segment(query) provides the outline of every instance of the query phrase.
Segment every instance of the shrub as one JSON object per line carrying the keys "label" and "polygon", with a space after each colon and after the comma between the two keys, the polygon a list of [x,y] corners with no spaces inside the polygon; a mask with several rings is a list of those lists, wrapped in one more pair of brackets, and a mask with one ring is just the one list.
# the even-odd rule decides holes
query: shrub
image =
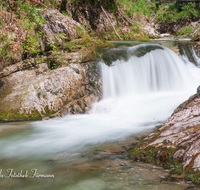
{"label": "shrub", "polygon": [[181,35],[188,36],[194,31],[192,27],[188,26],[190,27],[186,27],[179,30],[176,34],[176,35],[181,36]]}

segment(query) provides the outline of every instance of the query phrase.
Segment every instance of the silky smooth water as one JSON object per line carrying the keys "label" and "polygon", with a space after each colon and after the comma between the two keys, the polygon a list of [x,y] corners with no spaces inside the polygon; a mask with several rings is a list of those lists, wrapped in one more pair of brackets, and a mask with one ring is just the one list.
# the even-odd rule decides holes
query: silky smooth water
{"label": "silky smooth water", "polygon": [[[49,184],[42,184],[36,187],[42,189],[50,189],[57,185],[58,189],[92,189],[87,186],[89,182],[85,182],[79,186],[80,180],[85,178],[89,180],[93,179],[91,173],[80,178],[79,173],[85,174],[83,171],[90,171],[87,166],[90,156],[83,156],[88,152],[93,151],[102,144],[109,143],[120,143],[128,137],[133,136],[144,131],[152,129],[157,125],[163,123],[170,115],[177,106],[184,101],[191,95],[195,93],[200,81],[200,70],[192,63],[179,57],[169,49],[160,45],[143,44],[133,47],[123,47],[127,52],[129,58],[126,62],[124,59],[113,62],[111,66],[107,66],[102,60],[100,63],[102,71],[103,97],[101,101],[94,104],[89,114],[81,115],[74,115],[43,121],[34,122],[27,124],[26,128],[2,137],[0,139],[0,159],[3,164],[4,171],[12,166],[16,170],[23,170],[37,168],[42,172],[48,172],[57,174],[54,179],[50,179]],[[96,176],[94,184],[99,180],[101,181],[98,189],[112,189],[112,185],[108,185],[109,182],[100,177],[104,169]],[[33,184],[28,188],[26,178],[24,182],[17,184],[23,186],[22,190],[35,188]],[[83,164],[82,170],[72,169],[81,163]],[[127,189],[133,189],[132,183],[128,183]],[[134,53],[141,49],[144,49],[140,55]],[[143,185],[135,189],[146,189]],[[147,51],[154,46],[153,50]],[[4,181],[6,188],[8,184]],[[128,178],[129,182],[132,179]],[[93,160],[92,163],[97,161]]]}

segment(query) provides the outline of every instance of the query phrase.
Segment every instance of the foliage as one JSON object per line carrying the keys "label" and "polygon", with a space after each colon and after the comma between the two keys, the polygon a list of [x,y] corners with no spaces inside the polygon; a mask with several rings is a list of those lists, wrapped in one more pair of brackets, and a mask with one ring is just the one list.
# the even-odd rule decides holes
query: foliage
{"label": "foliage", "polygon": [[30,35],[32,34],[27,35],[26,39],[22,42],[23,50],[24,48],[24,53],[28,53],[37,54],[41,52],[40,45],[40,34],[35,33],[37,34],[33,35]]}
{"label": "foliage", "polygon": [[[44,24],[45,22],[45,21],[41,16],[42,12],[37,9],[37,7],[30,5],[27,3],[19,3],[19,5],[20,9],[15,12],[21,17],[19,18],[23,19],[26,17],[26,22],[28,23],[33,22],[37,23],[35,24],[40,24],[40,23]],[[26,15],[22,14],[22,11],[26,13]],[[27,16],[28,16],[27,18],[26,16]]]}
{"label": "foliage", "polygon": [[74,27],[75,30],[81,35],[83,35],[84,31],[80,28],[78,27]]}
{"label": "foliage", "polygon": [[161,5],[156,15],[156,21],[160,23],[162,22],[169,21],[192,21],[198,18],[200,14],[200,11],[195,8],[195,3],[190,2],[190,3],[183,5],[180,12],[178,10],[176,4],[176,2],[173,3],[167,4],[165,4]]}
{"label": "foliage", "polygon": [[181,36],[188,36],[195,30],[193,28],[189,26],[190,27],[185,27],[179,30],[176,34],[176,35]]}
{"label": "foliage", "polygon": [[26,39],[22,42],[23,50],[25,54],[37,54],[41,52],[42,51],[40,47],[40,38],[42,37],[43,33],[41,30],[40,24],[44,24],[45,22],[45,20],[41,17],[42,11],[38,11],[37,7],[31,5],[25,2],[26,3],[21,3],[17,2],[19,3],[19,8],[16,12],[23,21],[22,23],[17,23],[17,25],[22,25],[25,31],[26,30],[33,30],[37,31],[33,34],[33,32],[32,32],[26,36]]}
{"label": "foliage", "polygon": [[196,173],[193,171],[189,172],[188,172],[186,177],[184,178],[189,181],[190,181],[195,184],[200,184],[200,173]]}
{"label": "foliage", "polygon": [[131,0],[119,0],[119,2],[122,8],[123,7],[125,6],[125,10],[124,10],[126,15],[132,17],[135,12],[137,16],[142,15],[146,15],[150,17],[151,17],[151,13],[154,12],[155,12],[156,6],[155,2],[154,1],[150,2],[149,2],[146,0],[137,0],[136,2]]}
{"label": "foliage", "polygon": [[[14,38],[13,36],[8,36],[8,34],[3,34],[0,38],[0,64],[1,64],[1,61],[5,63],[11,61],[13,53],[12,49],[12,45]],[[0,67],[3,66],[1,65],[0,65]]]}

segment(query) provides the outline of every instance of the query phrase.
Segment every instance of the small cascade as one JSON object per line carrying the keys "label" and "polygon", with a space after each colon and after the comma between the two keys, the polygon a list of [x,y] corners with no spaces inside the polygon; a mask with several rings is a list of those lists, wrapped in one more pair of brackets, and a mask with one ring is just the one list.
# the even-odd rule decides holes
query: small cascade
{"label": "small cascade", "polygon": [[188,62],[189,61],[193,63],[199,67],[200,67],[200,59],[196,54],[194,48],[194,44],[192,43],[179,43],[178,46],[180,54],[182,55],[184,60]]}
{"label": "small cascade", "polygon": [[[93,105],[90,114],[80,115],[74,115],[43,121],[34,122],[31,124],[31,131],[22,133],[5,139],[0,139],[0,148],[1,154],[0,158],[16,157],[23,158],[35,156],[36,157],[55,158],[68,157],[88,150],[103,143],[114,141],[122,140],[127,137],[152,128],[166,121],[176,107],[190,96],[196,92],[196,88],[200,83],[200,69],[190,62],[185,63],[182,59],[170,50],[160,45],[149,45],[140,45],[133,47],[122,47],[121,50],[117,48],[113,54],[113,59],[110,51],[109,55],[112,59],[110,67],[101,61],[103,89],[103,99]],[[120,51],[120,60],[118,58]]]}
{"label": "small cascade", "polygon": [[[141,95],[156,92],[167,92],[171,91],[175,92],[182,91],[191,87],[191,83],[193,83],[193,77],[184,62],[173,52],[167,48],[163,47],[159,45],[140,45],[135,47],[129,48],[127,50],[128,57],[131,57],[126,61],[122,60],[118,60],[112,63],[110,67],[101,62],[102,71],[103,87],[103,92],[104,98],[131,95]],[[138,53],[138,50],[145,50],[149,47],[151,50],[153,46],[155,48],[149,52],[145,51]]]}

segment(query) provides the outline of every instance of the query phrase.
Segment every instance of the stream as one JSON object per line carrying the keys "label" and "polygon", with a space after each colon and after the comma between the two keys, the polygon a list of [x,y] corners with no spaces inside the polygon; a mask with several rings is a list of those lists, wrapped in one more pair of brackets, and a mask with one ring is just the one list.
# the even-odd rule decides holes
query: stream
{"label": "stream", "polygon": [[[189,185],[180,180],[171,181],[166,177],[169,171],[165,170],[160,167],[138,162],[135,163],[130,160],[126,152],[132,143],[135,143],[144,136],[152,133],[156,126],[160,125],[168,119],[176,107],[195,93],[200,83],[200,60],[195,53],[192,44],[188,42],[188,38],[182,39],[178,42],[169,37],[157,40],[152,40],[148,42],[113,42],[116,47],[110,50],[106,50],[105,55],[106,59],[102,59],[99,63],[102,72],[103,96],[102,100],[94,104],[89,114],[79,115],[71,115],[61,118],[57,118],[43,121],[27,122],[0,123],[0,161],[1,165],[0,172],[0,189],[31,190],[108,190],[112,189],[127,190],[147,190],[162,189],[181,190],[186,188]],[[182,55],[176,55],[171,49],[178,52]],[[110,66],[104,63],[107,59]]]}

